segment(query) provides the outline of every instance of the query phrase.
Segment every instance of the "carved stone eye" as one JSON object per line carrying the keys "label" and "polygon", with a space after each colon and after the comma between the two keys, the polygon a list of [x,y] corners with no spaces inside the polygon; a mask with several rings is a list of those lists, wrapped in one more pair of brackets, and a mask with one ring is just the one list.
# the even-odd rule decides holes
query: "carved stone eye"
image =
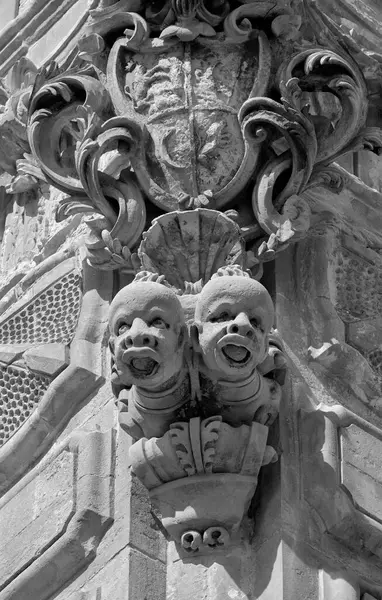
{"label": "carved stone eye", "polygon": [[211,317],[210,320],[212,322],[223,322],[229,320],[230,320],[231,317],[228,311],[225,311],[216,316]]}
{"label": "carved stone eye", "polygon": [[169,327],[169,326],[162,318],[158,317],[152,320],[154,321],[151,322],[151,326],[153,326],[159,329],[168,329]]}
{"label": "carved stone eye", "polygon": [[263,333],[264,333],[264,329],[261,322],[258,318],[254,317],[250,319],[250,322],[253,328],[258,329]]}
{"label": "carved stone eye", "polygon": [[118,325],[118,329],[117,331],[118,335],[121,335],[127,331],[130,327],[126,322],[123,322]]}

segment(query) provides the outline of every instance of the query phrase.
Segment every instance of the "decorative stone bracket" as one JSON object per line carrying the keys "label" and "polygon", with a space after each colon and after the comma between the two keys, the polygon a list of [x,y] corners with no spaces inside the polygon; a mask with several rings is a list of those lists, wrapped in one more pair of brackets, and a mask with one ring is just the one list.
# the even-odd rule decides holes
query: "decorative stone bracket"
{"label": "decorative stone bracket", "polygon": [[267,445],[268,429],[278,415],[286,367],[280,339],[272,328],[274,315],[273,303],[266,289],[243,269],[245,258],[239,227],[225,215],[208,209],[198,209],[182,213],[170,213],[156,219],[141,243],[138,254],[143,269],[133,282],[121,290],[112,301],[109,314],[110,344],[112,355],[112,381],[121,406],[120,419],[121,427],[137,440],[130,449],[130,461],[134,471],[149,490],[151,499],[170,538],[180,544],[186,552],[209,552],[239,539],[239,528],[256,488],[260,467],[278,459],[275,450]]}
{"label": "decorative stone bracket", "polygon": [[256,422],[235,428],[223,422],[221,416],[201,420],[198,416],[187,422],[172,423],[168,432],[161,438],[141,439],[133,445],[130,451],[131,464],[135,472],[150,492],[150,498],[161,516],[163,524],[171,538],[177,541],[188,553],[226,546],[238,531],[243,516],[246,512],[257,485],[257,476],[261,466],[277,459],[275,450],[266,444],[269,428]]}

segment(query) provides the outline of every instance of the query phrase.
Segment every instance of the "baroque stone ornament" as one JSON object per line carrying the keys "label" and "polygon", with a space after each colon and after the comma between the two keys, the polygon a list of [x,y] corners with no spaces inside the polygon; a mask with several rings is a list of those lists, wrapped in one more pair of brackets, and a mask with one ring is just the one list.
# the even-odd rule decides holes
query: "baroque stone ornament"
{"label": "baroque stone ornament", "polygon": [[166,431],[176,412],[189,397],[189,378],[184,363],[184,347],[186,339],[186,328],[180,301],[172,290],[156,282],[137,282],[127,286],[119,292],[112,302],[110,313],[111,347],[113,358],[112,382],[132,388],[129,398],[129,420],[123,423],[130,433],[139,437],[143,434],[147,436],[160,435]]}
{"label": "baroque stone ornament", "polygon": [[199,417],[193,418],[188,422],[173,423],[167,433],[161,438],[142,439],[131,447],[131,461],[135,471],[150,491],[150,498],[159,511],[164,526],[169,534],[188,552],[195,552],[203,549],[225,547],[237,532],[257,485],[257,477],[261,466],[276,458],[275,450],[266,444],[268,428],[256,422],[238,427],[232,427],[223,421],[220,415],[200,421]]}
{"label": "baroque stone ornament", "polygon": [[[256,488],[260,467],[277,459],[277,452],[267,444],[268,429],[278,415],[285,363],[280,341],[273,330],[274,310],[270,295],[263,285],[249,276],[241,265],[229,263],[233,256],[244,258],[238,225],[217,211],[197,209],[183,213],[174,212],[158,217],[145,235],[138,252],[143,271],[116,295],[110,306],[109,319],[113,382],[120,401],[120,425],[137,440],[130,449],[130,460],[134,471],[148,489],[167,532],[186,552],[209,552],[224,547],[237,538],[241,522]],[[165,237],[168,246],[155,256],[150,252],[160,236]],[[226,247],[211,244],[211,226]],[[185,275],[191,280],[176,288]]]}
{"label": "baroque stone ornament", "polygon": [[58,220],[77,212],[92,213],[88,223],[92,232],[88,241],[88,261],[99,268],[135,272],[134,252],[146,223],[146,210],[168,212],[205,207],[221,210],[227,207],[234,209],[254,265],[274,258],[275,253],[306,235],[310,226],[310,206],[305,193],[313,187],[327,185],[339,191],[343,184],[341,172],[330,163],[340,155],[360,146],[379,152],[381,134],[375,129],[365,128],[367,109],[366,87],[361,71],[340,46],[331,49],[301,39],[301,19],[286,2],[258,1],[234,4],[227,1],[211,4],[202,0],[168,0],[152,7],[139,0],[122,0],[92,9],[75,54],[60,67],[52,63],[37,75],[29,102],[28,135],[32,156],[46,180],[68,194],[58,209]]}
{"label": "baroque stone ornament", "polygon": [[306,26],[287,1],[211,2],[204,0],[167,0],[149,5],[139,0],[105,1],[90,12],[74,53],[63,64],[49,64],[33,76],[33,88],[27,98],[27,134],[31,159],[43,180],[67,194],[58,204],[58,221],[80,212],[88,215],[87,261],[93,266],[106,271],[121,270],[123,279],[115,278],[115,289],[130,280],[111,302],[109,321],[113,387],[119,403],[121,427],[135,439],[130,454],[133,469],[149,490],[167,533],[187,552],[214,552],[234,540],[257,485],[258,469],[278,457],[266,442],[268,431],[278,415],[287,365],[274,323],[274,307],[269,293],[261,283],[262,264],[309,233],[314,204],[311,200],[313,188],[325,186],[338,193],[344,187],[344,173],[333,161],[344,153],[365,148],[380,152],[381,131],[367,127],[367,88],[361,70],[342,46],[313,33],[306,36]]}
{"label": "baroque stone ornament", "polygon": [[1,137],[0,160],[0,181],[6,188],[7,193],[13,194],[27,191],[39,187],[42,194],[47,195],[47,184],[44,176],[35,159],[30,153],[26,127],[28,115],[28,104],[37,72],[37,68],[29,59],[23,58],[12,67],[4,81],[4,86],[0,85],[0,132]]}

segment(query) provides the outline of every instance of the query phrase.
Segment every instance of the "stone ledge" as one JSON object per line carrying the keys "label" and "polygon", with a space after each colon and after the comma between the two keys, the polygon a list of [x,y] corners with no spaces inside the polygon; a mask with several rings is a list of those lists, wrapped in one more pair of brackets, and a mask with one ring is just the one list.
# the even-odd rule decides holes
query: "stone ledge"
{"label": "stone ledge", "polygon": [[[113,521],[114,503],[114,430],[103,432],[80,433],[59,450],[57,455],[48,465],[43,467],[28,483],[26,489],[32,485],[38,488],[38,480],[58,459],[64,451],[68,452],[79,465],[73,469],[72,487],[69,491],[69,495],[73,494],[74,511],[70,500],[63,518],[67,522],[59,532],[51,532],[51,537],[39,551],[34,551],[35,540],[29,540],[30,528],[26,527],[20,532],[23,544],[32,553],[25,565],[25,569],[15,573],[14,578],[0,593],[0,600],[27,600],[31,597],[46,600],[94,559],[99,543]],[[7,504],[3,505],[3,512],[12,503],[18,503],[22,497],[23,489],[10,498]],[[44,521],[41,525],[46,536],[48,530]],[[31,524],[36,523],[36,519],[32,520]]]}

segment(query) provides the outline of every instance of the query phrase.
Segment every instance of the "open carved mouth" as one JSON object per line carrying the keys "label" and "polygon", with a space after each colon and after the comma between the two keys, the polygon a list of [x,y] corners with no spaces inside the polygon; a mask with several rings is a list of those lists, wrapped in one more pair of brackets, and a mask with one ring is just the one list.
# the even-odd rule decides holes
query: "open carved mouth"
{"label": "open carved mouth", "polygon": [[129,363],[130,369],[136,377],[141,377],[141,378],[150,376],[155,374],[159,367],[159,363],[152,358],[148,357],[133,357]]}
{"label": "open carved mouth", "polygon": [[222,352],[225,357],[232,363],[238,365],[242,365],[246,364],[249,360],[251,356],[251,352],[245,347],[240,345],[232,344],[227,344],[222,348]]}

